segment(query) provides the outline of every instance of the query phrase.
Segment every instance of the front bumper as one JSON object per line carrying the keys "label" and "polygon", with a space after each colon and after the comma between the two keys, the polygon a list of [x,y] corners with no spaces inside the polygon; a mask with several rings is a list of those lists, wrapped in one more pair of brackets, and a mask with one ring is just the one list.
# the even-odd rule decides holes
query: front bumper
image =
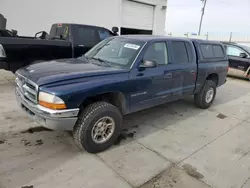
{"label": "front bumper", "polygon": [[78,118],[79,109],[56,110],[52,110],[44,107],[38,104],[34,104],[30,102],[23,96],[18,87],[16,87],[16,95],[17,101],[19,105],[31,118],[33,120],[40,125],[50,129],[57,130],[73,130],[73,128]]}

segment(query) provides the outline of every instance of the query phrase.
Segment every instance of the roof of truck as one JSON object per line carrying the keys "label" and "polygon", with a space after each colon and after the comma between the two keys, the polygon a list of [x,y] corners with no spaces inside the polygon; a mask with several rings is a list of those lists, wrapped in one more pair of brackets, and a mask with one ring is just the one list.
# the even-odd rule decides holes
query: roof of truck
{"label": "roof of truck", "polygon": [[91,27],[102,28],[107,29],[107,28],[99,26],[93,25],[83,24],[69,23],[54,23],[51,25],[65,25],[78,26],[86,26]]}
{"label": "roof of truck", "polygon": [[139,40],[146,42],[153,40],[157,40],[155,39],[162,40],[160,39],[164,40],[169,39],[176,40],[180,39],[184,41],[190,41],[200,43],[214,43],[212,44],[216,43],[221,44],[221,42],[219,41],[212,41],[199,39],[195,39],[182,37],[174,37],[166,36],[150,35],[120,35],[122,36],[117,36],[119,37],[132,39]]}
{"label": "roof of truck", "polygon": [[223,44],[219,41],[206,40],[198,39],[190,39],[191,41],[199,43],[207,43],[210,44],[208,43],[217,44]]}
{"label": "roof of truck", "polygon": [[138,40],[145,41],[145,42],[157,39],[181,39],[189,41],[188,40],[187,38],[183,38],[171,37],[166,36],[150,35],[121,35],[117,37],[125,38],[134,39]]}

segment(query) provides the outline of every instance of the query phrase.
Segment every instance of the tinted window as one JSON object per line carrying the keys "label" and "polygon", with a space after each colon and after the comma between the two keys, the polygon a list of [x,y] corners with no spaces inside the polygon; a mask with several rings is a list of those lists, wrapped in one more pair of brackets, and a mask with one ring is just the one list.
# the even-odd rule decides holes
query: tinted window
{"label": "tinted window", "polygon": [[154,61],[159,65],[163,65],[168,64],[168,59],[166,43],[164,42],[160,42],[152,44],[151,44],[147,50],[144,56],[144,61],[148,60],[149,61]]}
{"label": "tinted window", "polygon": [[97,42],[98,44],[99,40],[96,35],[96,32],[94,27],[82,26],[76,26],[74,30],[75,43],[78,44],[83,44],[87,46],[94,46]]}
{"label": "tinted window", "polygon": [[189,42],[185,42],[187,51],[188,52],[188,56],[189,62],[194,62],[195,60],[195,59],[192,48]]}
{"label": "tinted window", "polygon": [[202,54],[204,58],[214,58],[213,46],[211,45],[202,44],[201,46],[200,44]]}
{"label": "tinted window", "polygon": [[240,57],[240,53],[246,53],[244,51],[239,48],[232,46],[227,46],[226,49],[227,55]]}
{"label": "tinted window", "polygon": [[98,34],[100,38],[100,40],[103,40],[109,37],[113,36],[110,31],[103,29],[98,29]]}
{"label": "tinted window", "polygon": [[249,53],[250,53],[250,46],[240,45],[239,46],[241,47]]}
{"label": "tinted window", "polygon": [[187,52],[186,47],[184,42],[174,41],[172,41],[172,45],[173,61],[175,63],[188,63],[189,61]]}
{"label": "tinted window", "polygon": [[12,33],[6,30],[0,30],[0,36],[3,37],[12,37],[13,36]]}
{"label": "tinted window", "polygon": [[214,55],[216,57],[224,57],[224,53],[222,47],[219,45],[213,45]]}

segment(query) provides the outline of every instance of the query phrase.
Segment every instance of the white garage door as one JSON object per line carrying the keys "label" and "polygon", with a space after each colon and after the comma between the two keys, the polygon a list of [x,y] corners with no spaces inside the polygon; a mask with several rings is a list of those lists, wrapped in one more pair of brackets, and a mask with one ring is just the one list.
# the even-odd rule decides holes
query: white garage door
{"label": "white garage door", "polygon": [[122,27],[138,29],[149,30],[153,30],[154,12],[154,6],[144,4],[137,2],[125,0],[123,0],[122,7]]}

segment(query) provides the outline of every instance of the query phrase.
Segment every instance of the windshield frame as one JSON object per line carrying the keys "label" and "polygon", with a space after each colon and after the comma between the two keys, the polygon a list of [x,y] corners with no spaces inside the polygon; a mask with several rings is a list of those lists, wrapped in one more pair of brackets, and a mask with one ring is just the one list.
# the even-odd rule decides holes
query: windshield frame
{"label": "windshield frame", "polygon": [[250,54],[250,46],[243,45],[239,45],[240,49],[241,48]]}
{"label": "windshield frame", "polygon": [[[137,51],[128,62],[127,64],[121,64],[110,61],[106,59],[102,59],[109,62],[112,67],[123,69],[131,69],[133,66],[136,60],[140,54],[142,50],[145,46],[147,42],[145,41],[128,38],[118,36],[120,37],[110,37],[102,41],[95,46],[84,55],[87,58],[91,60],[93,58],[97,58],[95,57],[101,49],[111,41],[114,40],[121,40],[122,43],[123,41],[127,43],[136,44],[140,46]],[[100,56],[99,58],[101,58]]]}

